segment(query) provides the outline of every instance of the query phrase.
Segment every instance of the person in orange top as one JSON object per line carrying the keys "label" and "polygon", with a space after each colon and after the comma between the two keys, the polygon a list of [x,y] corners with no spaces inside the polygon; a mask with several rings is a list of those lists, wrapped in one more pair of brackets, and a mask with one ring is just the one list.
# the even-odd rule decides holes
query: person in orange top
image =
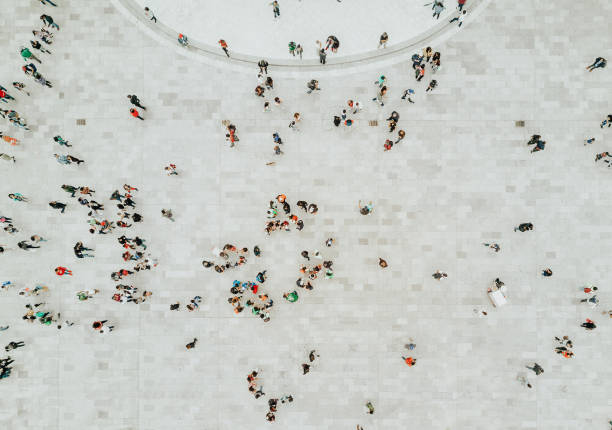
{"label": "person in orange top", "polygon": [[55,268],[55,272],[58,276],[62,276],[65,274],[72,276],[72,271],[64,267],[60,266],[59,266]]}
{"label": "person in orange top", "polygon": [[12,145],[13,146],[17,145],[19,141],[17,139],[7,136],[3,135],[2,131],[1,133],[0,131],[0,138],[1,138],[6,142]]}
{"label": "person in orange top", "polygon": [[416,363],[417,359],[410,357],[402,357],[406,364],[410,367],[411,367],[417,364]]}
{"label": "person in orange top", "polygon": [[224,39],[220,39],[218,42],[222,49],[224,51],[228,58],[230,57],[228,50],[228,46],[225,40]]}
{"label": "person in orange top", "polygon": [[131,115],[135,118],[137,118],[141,120],[145,120],[139,114],[139,113],[136,109],[132,108],[130,110]]}
{"label": "person in orange top", "polygon": [[279,194],[276,198],[279,203],[284,203],[286,199],[286,195],[283,194]]}

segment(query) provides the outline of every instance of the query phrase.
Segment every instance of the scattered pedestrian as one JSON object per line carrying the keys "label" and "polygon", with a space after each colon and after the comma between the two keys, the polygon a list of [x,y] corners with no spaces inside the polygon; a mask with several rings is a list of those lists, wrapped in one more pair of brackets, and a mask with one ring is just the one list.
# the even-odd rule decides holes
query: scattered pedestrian
{"label": "scattered pedestrian", "polygon": [[597,68],[605,68],[607,64],[607,60],[605,58],[601,57],[597,57],[594,62],[590,65],[585,68],[590,72]]}
{"label": "scattered pedestrian", "polygon": [[180,33],[178,36],[178,39],[177,39],[180,45],[184,47],[187,47],[189,43],[187,36],[183,35],[185,34]]}
{"label": "scattered pedestrian", "polygon": [[462,10],[457,17],[455,17],[448,22],[451,23],[456,21],[458,21],[458,27],[461,27],[466,16],[467,12],[467,10]]}
{"label": "scattered pedestrian", "polygon": [[383,32],[380,37],[379,39],[379,43],[378,48],[386,48],[387,43],[389,38],[388,34],[385,32]]}
{"label": "scattered pedestrian", "polygon": [[150,9],[149,7],[144,7],[144,13],[145,17],[154,22],[157,23],[157,19],[154,14]]}
{"label": "scattered pedestrian", "polygon": [[225,53],[228,58],[230,57],[228,50],[228,46],[225,40],[224,39],[220,39],[218,42],[221,48]]}
{"label": "scattered pedestrian", "polygon": [[136,95],[127,95],[127,97],[130,101],[132,105],[136,106],[143,109],[144,110],[146,110],[146,107],[142,106],[139,99]]}
{"label": "scattered pedestrian", "polygon": [[319,52],[319,58],[320,64],[326,64],[326,52],[324,49],[320,49]]}
{"label": "scattered pedestrian", "polygon": [[130,113],[132,117],[137,118],[141,120],[144,120],[144,118],[140,116],[139,112],[135,109],[134,108],[130,108]]}

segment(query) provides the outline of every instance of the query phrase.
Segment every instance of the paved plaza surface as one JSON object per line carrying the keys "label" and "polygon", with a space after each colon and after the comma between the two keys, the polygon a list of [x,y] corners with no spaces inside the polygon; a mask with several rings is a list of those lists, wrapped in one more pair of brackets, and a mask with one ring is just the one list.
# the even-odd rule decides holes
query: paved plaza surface
{"label": "paved plaza surface", "polygon": [[432,2],[420,0],[388,0],[384,1],[356,0],[346,0],[342,3],[335,0],[279,0],[280,17],[275,18],[271,1],[258,0],[254,1],[228,0],[221,2],[203,2],[192,0],[177,0],[170,2],[162,0],[133,0],[142,7],[149,7],[157,19],[177,31],[214,47],[220,38],[226,40],[232,52],[277,58],[294,58],[297,62],[300,58],[289,55],[288,44],[291,40],[304,48],[303,58],[318,58],[317,39],[324,44],[329,35],[335,35],[340,41],[340,48],[334,57],[343,57],[376,49],[382,32],[387,32],[389,36],[389,47],[418,35],[439,23],[457,15],[456,2],[444,9],[438,18],[433,17]]}
{"label": "paved plaza surface", "polygon": [[[49,429],[305,429],[471,429],[609,429],[612,412],[610,257],[612,253],[610,170],[595,154],[611,150],[610,129],[598,127],[610,110],[611,69],[584,70],[598,56],[609,58],[611,3],[602,1],[494,1],[433,50],[441,52],[442,68],[434,75],[439,87],[425,94],[432,71],[416,84],[411,62],[371,64],[358,71],[274,74],[274,88],[265,100],[280,96],[284,103],[264,113],[263,99],[254,95],[258,68],[200,61],[180,47],[161,43],[109,3],[59,0],[57,9],[34,1],[4,0],[0,29],[0,84],[18,99],[0,108],[17,110],[33,130],[21,131],[0,117],[0,131],[22,140],[17,147],[0,142],[0,151],[16,157],[16,164],[0,160],[0,215],[12,217],[19,233],[0,232],[0,282],[11,281],[15,287],[0,292],[1,343],[23,340],[27,345],[7,354],[15,359],[11,376],[0,381],[0,430]],[[140,189],[133,196],[144,222],[108,235],[90,235],[87,211],[59,187],[63,184],[91,186],[108,219],[116,220],[118,210],[108,197],[127,183]],[[140,305],[114,302],[112,272],[126,267],[117,236],[144,237],[158,267],[126,277],[124,282],[154,294]],[[21,72],[20,46],[27,46],[42,13],[50,14],[61,27],[38,68],[54,86],[45,89]],[[275,301],[267,323],[245,311],[236,316],[227,300],[233,280],[251,281],[264,269],[269,277],[261,287]],[[299,300],[291,304],[281,296],[295,289],[304,249],[333,261],[334,279],[318,279],[312,292],[298,288]],[[283,192],[305,224],[303,231],[265,233],[267,203]],[[252,250],[246,265],[220,274],[200,264],[226,242]],[[74,326],[23,322],[26,303],[39,303]],[[407,138],[387,152],[382,149],[389,134],[385,120],[396,109]],[[351,128],[331,124],[350,98],[364,105]],[[507,285],[508,305],[494,309],[486,293],[497,276]],[[275,423],[265,422],[269,398],[292,394],[294,402],[279,406]],[[575,356],[569,360],[555,353],[555,335],[572,338]],[[256,368],[266,396],[254,400],[245,377]],[[137,94],[146,108],[143,121],[130,117],[128,94]],[[383,108],[373,102],[380,74],[387,76],[389,92]],[[36,233],[49,240],[38,249],[23,252],[16,244]],[[597,308],[579,302],[586,284],[599,286]],[[95,258],[76,259],[72,247],[78,241],[95,250]],[[230,149],[222,120],[235,123],[240,140]],[[19,297],[18,289],[46,284],[50,291],[35,297]],[[86,163],[64,166],[54,160],[53,153],[72,154]],[[116,329],[104,336],[92,330],[92,321],[107,319]],[[536,133],[548,142],[544,151],[532,153],[526,143]],[[318,214],[306,214],[294,206],[299,199],[318,204]],[[305,376],[300,368],[313,348],[320,356]],[[101,292],[87,301],[78,301],[74,292],[96,288]],[[282,136],[284,155],[273,155],[272,133]],[[372,202],[374,210],[368,217],[359,214],[358,201]],[[203,298],[199,309],[190,313],[184,307],[196,294]],[[415,88],[415,105],[400,99],[405,88]],[[306,95],[306,81],[318,79],[322,90]],[[295,111],[302,116],[299,132],[287,128]],[[47,206],[53,199],[69,204],[64,214]],[[12,89],[12,81],[24,81],[31,97]],[[546,371],[538,377],[524,366],[538,362]],[[52,138],[59,133],[74,147],[59,147]],[[176,163],[179,176],[166,176],[163,166]],[[58,277],[52,269],[67,266],[75,275]],[[534,231],[514,232],[516,225],[533,222]],[[30,198],[28,203],[7,199],[14,191]],[[409,352],[419,363],[409,368],[401,359]],[[579,326],[588,317],[598,325],[590,332]],[[173,210],[175,223],[159,215],[163,208]],[[439,282],[431,276],[437,269],[449,275]],[[377,411],[369,416],[363,406],[370,400]],[[498,254],[481,243],[498,242]],[[253,257],[253,245],[261,247],[262,257]],[[544,268],[553,269],[553,277],[541,277]],[[403,347],[412,340],[418,346],[411,352]],[[516,379],[527,376],[531,390]],[[384,258],[390,267],[379,268],[378,258]],[[196,336],[195,349],[184,348]],[[181,311],[168,310],[179,300]]]}

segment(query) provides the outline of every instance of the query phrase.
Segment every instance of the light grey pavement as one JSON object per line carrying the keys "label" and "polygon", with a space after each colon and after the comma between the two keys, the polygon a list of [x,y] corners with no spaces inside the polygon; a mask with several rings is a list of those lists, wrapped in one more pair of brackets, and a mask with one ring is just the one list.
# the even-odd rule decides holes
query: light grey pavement
{"label": "light grey pavement", "polygon": [[[584,70],[598,56],[610,58],[612,35],[607,27],[612,5],[602,1],[494,2],[437,49],[442,53],[442,68],[435,76],[439,83],[433,94],[424,93],[432,72],[416,85],[409,62],[343,74],[312,73],[323,90],[307,96],[304,76],[276,75],[273,95],[283,98],[283,105],[263,113],[263,100],[253,94],[257,72],[203,64],[148,36],[107,3],[58,0],[60,8],[6,0],[0,20],[0,43],[5,60],[0,68],[0,84],[9,88],[14,80],[25,82],[32,95],[18,94],[13,106],[33,128],[23,133],[0,118],[0,129],[23,141],[16,148],[0,142],[0,151],[16,156],[15,165],[1,160],[0,215],[12,216],[19,234],[0,233],[0,244],[13,248],[0,255],[0,281],[11,280],[17,287],[0,292],[0,325],[11,325],[0,333],[0,343],[24,339],[26,347],[14,351],[13,376],[0,381],[0,428],[9,430],[52,429],[239,429],[276,427],[286,429],[427,429],[608,429],[612,417],[611,322],[602,312],[611,309],[609,259],[612,254],[610,170],[594,154],[611,150],[609,129],[598,126],[610,109],[611,69]],[[118,235],[89,235],[86,211],[60,189],[61,184],[90,185],[109,219],[117,219],[109,195],[126,182],[139,188],[134,198],[144,221],[124,233],[145,238],[159,266],[125,280],[154,294],[142,305],[114,303],[111,272],[124,267]],[[19,46],[26,44],[44,11],[62,26],[39,69],[55,86],[44,89],[20,71]],[[227,299],[233,279],[252,280],[260,269],[269,270],[264,290],[274,299],[270,323],[233,313]],[[264,234],[268,201],[284,192],[293,206],[298,199],[318,203],[318,214],[304,216],[305,230]],[[290,304],[281,295],[295,287],[304,248],[333,258],[335,278],[318,280],[313,292],[300,290],[300,301]],[[220,275],[199,264],[224,243],[262,248],[262,258],[250,257],[246,266]],[[39,303],[77,324],[60,329],[21,321],[26,303]],[[396,109],[407,139],[384,153],[385,118]],[[365,106],[351,129],[333,127],[331,120],[351,97]],[[495,309],[489,303],[485,290],[497,276],[508,286],[509,305]],[[293,393],[294,403],[280,406],[274,424],[265,422],[268,397]],[[594,309],[579,303],[581,285],[598,284],[601,305]],[[246,374],[258,367],[266,396],[257,400],[247,391]],[[574,340],[574,359],[555,355],[553,337],[563,335]],[[147,108],[144,122],[130,117],[126,95],[136,93]],[[389,97],[382,109],[372,102],[380,73],[388,77]],[[180,301],[183,306],[196,294],[204,297],[199,312],[169,312],[169,304]],[[35,233],[49,239],[40,249],[24,252],[15,244]],[[410,338],[415,339],[418,364],[410,369],[400,359]],[[231,149],[224,140],[223,119],[236,124],[240,141]],[[71,248],[79,240],[96,249],[94,259],[77,260]],[[82,166],[61,166],[52,157],[59,151],[87,160]],[[34,298],[18,297],[18,288],[46,284],[51,291]],[[99,318],[113,321],[116,330],[106,336],[92,332],[91,323]],[[543,152],[531,154],[525,143],[536,132],[548,142]],[[312,348],[322,356],[304,377],[300,366]],[[73,293],[89,287],[102,290],[95,298],[80,303]],[[274,156],[271,134],[277,130],[284,140],[284,156]],[[357,210],[358,199],[374,202],[374,213],[364,218]],[[414,106],[398,99],[408,86],[417,90]],[[46,204],[53,199],[70,203],[63,216]],[[294,111],[303,117],[299,133],[287,128]],[[67,151],[51,141],[59,133],[75,145]],[[537,377],[523,366],[536,360],[546,371]],[[73,269],[73,277],[57,277],[52,270],[60,265]],[[178,165],[179,177],[167,177],[162,168],[170,162]],[[535,231],[521,233],[512,231],[520,222],[533,222]],[[534,387],[525,389],[515,378],[525,371]],[[16,203],[5,196],[20,191],[31,203]],[[173,208],[176,223],[160,217],[161,208]],[[497,241],[502,249],[497,255],[480,244]],[[579,326],[588,317],[598,328],[590,333]],[[430,276],[438,269],[449,274],[440,283]],[[373,417],[363,411],[367,400],[377,407]],[[200,340],[193,351],[183,347],[196,336]],[[539,275],[548,266],[555,272],[550,279]],[[329,236],[337,239],[330,249],[322,244]],[[378,256],[388,260],[388,269],[378,267]],[[584,138],[596,136],[594,145],[583,146]],[[479,319],[472,310],[485,310],[489,315]]]}

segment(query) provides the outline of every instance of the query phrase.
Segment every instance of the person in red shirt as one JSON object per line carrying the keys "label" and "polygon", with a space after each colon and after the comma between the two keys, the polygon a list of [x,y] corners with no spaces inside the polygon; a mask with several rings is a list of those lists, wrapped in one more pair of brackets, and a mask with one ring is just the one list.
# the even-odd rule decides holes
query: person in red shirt
{"label": "person in red shirt", "polygon": [[58,276],[62,276],[65,274],[72,276],[72,271],[64,267],[60,266],[59,266],[55,268],[55,272]]}
{"label": "person in red shirt", "polygon": [[224,51],[228,58],[230,57],[228,50],[228,46],[225,40],[224,39],[220,39],[218,42],[222,49]]}
{"label": "person in red shirt", "polygon": [[458,0],[458,10],[461,12],[467,0]]}
{"label": "person in red shirt", "polygon": [[417,359],[410,357],[402,357],[406,364],[410,367],[411,367],[417,364],[416,363]]}
{"label": "person in red shirt", "polygon": [[594,292],[598,290],[598,287],[584,287],[583,291],[588,294],[589,293]]}
{"label": "person in red shirt", "polygon": [[139,113],[136,109],[132,108],[130,110],[131,115],[135,118],[137,118],[141,120],[145,120],[139,114]]}

